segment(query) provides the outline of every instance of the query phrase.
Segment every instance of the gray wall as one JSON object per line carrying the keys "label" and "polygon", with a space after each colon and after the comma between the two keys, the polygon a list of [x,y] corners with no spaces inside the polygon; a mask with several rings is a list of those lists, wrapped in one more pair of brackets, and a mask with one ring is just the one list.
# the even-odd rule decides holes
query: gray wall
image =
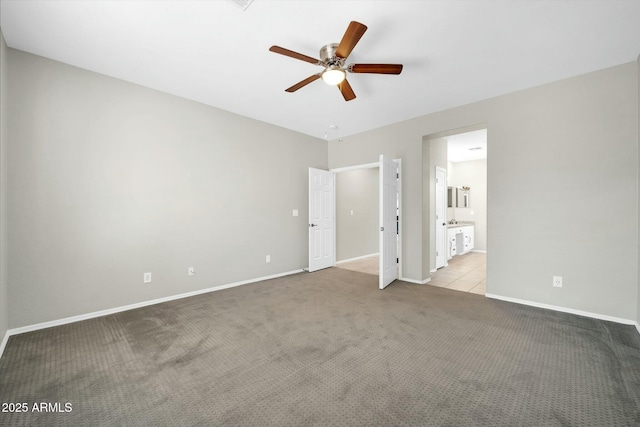
{"label": "gray wall", "polygon": [[[627,319],[638,317],[638,239],[636,231],[638,227],[638,163],[637,115],[638,78],[634,62],[394,124],[329,143],[329,164],[331,168],[373,162],[380,153],[403,160],[403,207],[404,211],[403,272],[409,278],[419,280],[429,277],[429,266],[422,263],[422,136],[479,123],[486,123],[490,137],[491,153],[487,162],[488,244],[491,248],[487,269],[487,293]],[[551,286],[553,274],[564,276],[564,287],[560,289]]]}
{"label": "gray wall", "polygon": [[[637,107],[638,117],[638,124],[637,131],[638,145],[640,148],[640,55],[637,60],[636,72],[638,79],[638,97],[637,95],[638,103]],[[640,271],[639,273],[639,277],[637,293],[637,315],[636,320],[638,329],[640,332]],[[638,262],[636,266],[638,268],[640,268],[640,250],[638,256]],[[640,213],[639,211],[638,224],[638,232],[640,232]],[[640,152],[639,150],[638,163],[640,166]],[[638,201],[640,204],[640,196]]]}
{"label": "gray wall", "polygon": [[0,30],[0,343],[8,330],[9,320],[8,287],[7,277],[6,224],[7,209],[6,208],[7,186],[7,106],[7,47],[1,29]]}
{"label": "gray wall", "polygon": [[486,241],[487,207],[486,203],[487,197],[487,159],[478,160],[450,163],[450,170],[452,178],[451,185],[455,187],[470,186],[470,208],[452,208],[454,214],[454,218],[458,221],[472,221],[475,223],[474,232],[474,250],[487,251]]}
{"label": "gray wall", "polygon": [[367,168],[336,173],[336,260],[339,261],[372,254],[379,252],[378,232],[379,222],[379,168]]}
{"label": "gray wall", "polygon": [[[159,92],[9,48],[8,147],[10,160],[8,174],[10,327],[18,327],[299,269],[307,266],[308,230],[308,167],[327,168],[327,142]],[[143,272],[153,272],[153,283],[143,284]],[[195,267],[196,276],[187,278],[188,266]],[[292,217],[292,209],[299,209],[300,216]],[[265,255],[270,254],[272,263],[265,263]]]}

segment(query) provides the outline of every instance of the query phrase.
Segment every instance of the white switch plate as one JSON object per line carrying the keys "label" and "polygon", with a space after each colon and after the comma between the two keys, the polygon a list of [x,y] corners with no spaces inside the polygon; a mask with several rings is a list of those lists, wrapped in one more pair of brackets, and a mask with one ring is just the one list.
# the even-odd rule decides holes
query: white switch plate
{"label": "white switch plate", "polygon": [[350,210],[350,215],[353,216],[354,215],[354,211],[352,210]]}
{"label": "white switch plate", "polygon": [[187,271],[188,276],[194,276],[195,272],[194,271],[194,267],[188,267],[188,273]]}
{"label": "white switch plate", "polygon": [[299,216],[299,214],[298,209],[293,209],[293,216],[295,217]]}
{"label": "white switch plate", "polygon": [[270,263],[271,261],[270,255],[266,255],[266,263]]}
{"label": "white switch plate", "polygon": [[562,284],[562,276],[553,276],[553,286],[556,287],[560,287],[560,289],[563,285]]}
{"label": "white switch plate", "polygon": [[143,277],[143,281],[146,285],[146,283],[151,283],[152,279],[152,273],[150,272],[146,272],[148,273],[144,273]]}

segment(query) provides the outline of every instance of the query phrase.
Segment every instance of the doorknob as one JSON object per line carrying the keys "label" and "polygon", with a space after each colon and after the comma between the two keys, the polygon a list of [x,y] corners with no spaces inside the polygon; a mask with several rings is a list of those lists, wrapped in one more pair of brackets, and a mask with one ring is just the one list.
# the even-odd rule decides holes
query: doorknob
{"label": "doorknob", "polygon": [[309,227],[314,227],[318,226],[318,224],[309,224]]}
{"label": "doorknob", "polygon": [[444,226],[446,226],[446,223],[441,224]]}

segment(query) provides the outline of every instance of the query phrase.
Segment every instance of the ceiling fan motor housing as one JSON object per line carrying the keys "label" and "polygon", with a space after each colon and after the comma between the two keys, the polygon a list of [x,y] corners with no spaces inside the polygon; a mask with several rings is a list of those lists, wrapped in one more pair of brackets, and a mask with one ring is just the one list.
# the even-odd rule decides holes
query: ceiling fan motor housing
{"label": "ceiling fan motor housing", "polygon": [[321,63],[327,67],[337,67],[342,68],[344,64],[345,59],[337,57],[335,53],[339,45],[336,43],[332,43],[324,46],[320,49],[320,55]]}

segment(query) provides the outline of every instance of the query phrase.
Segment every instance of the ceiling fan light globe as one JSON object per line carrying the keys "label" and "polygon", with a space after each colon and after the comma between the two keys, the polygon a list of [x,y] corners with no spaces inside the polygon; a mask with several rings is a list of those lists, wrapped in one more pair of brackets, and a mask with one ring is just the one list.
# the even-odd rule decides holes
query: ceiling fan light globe
{"label": "ceiling fan light globe", "polygon": [[336,68],[331,68],[333,69],[328,69],[322,73],[322,78],[324,82],[330,85],[336,85],[342,82],[346,78],[346,74],[343,70]]}

